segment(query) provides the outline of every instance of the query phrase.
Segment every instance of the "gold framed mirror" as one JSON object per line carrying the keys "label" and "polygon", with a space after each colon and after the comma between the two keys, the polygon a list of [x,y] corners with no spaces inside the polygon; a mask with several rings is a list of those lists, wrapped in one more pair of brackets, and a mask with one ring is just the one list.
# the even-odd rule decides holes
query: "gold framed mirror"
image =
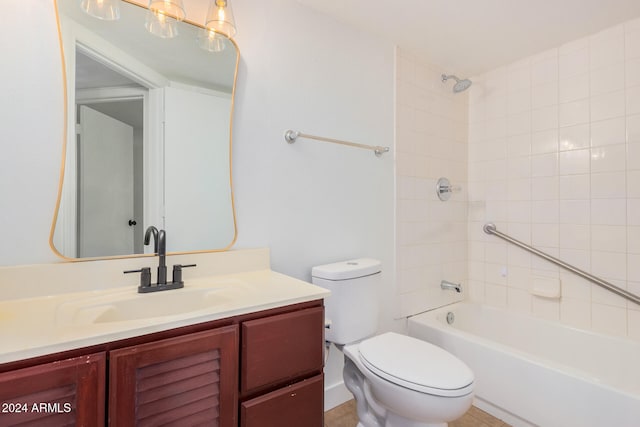
{"label": "gold framed mirror", "polygon": [[50,246],[56,254],[68,260],[140,256],[154,251],[143,244],[144,231],[152,225],[167,232],[167,253],[220,251],[229,249],[236,240],[237,233],[231,176],[231,149],[234,99],[240,53],[235,41],[191,21],[173,22],[171,38],[152,34],[148,24],[149,10],[130,0],[121,1],[120,19],[111,21],[97,19],[81,11],[78,0],[55,0],[65,79],[65,133],[59,190],[50,236]]}

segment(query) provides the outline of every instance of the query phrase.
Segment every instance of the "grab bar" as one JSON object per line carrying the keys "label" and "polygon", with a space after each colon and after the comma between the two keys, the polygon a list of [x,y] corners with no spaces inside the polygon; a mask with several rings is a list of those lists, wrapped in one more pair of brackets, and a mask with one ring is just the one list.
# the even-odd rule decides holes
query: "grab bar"
{"label": "grab bar", "polygon": [[377,146],[373,146],[345,141],[329,138],[317,136],[306,134],[296,131],[291,130],[287,130],[284,136],[285,140],[290,144],[294,143],[298,137],[301,137],[321,141],[344,145],[371,150],[373,150],[376,156],[379,157],[383,154],[390,151],[390,147]]}
{"label": "grab bar", "polygon": [[484,225],[483,229],[486,234],[492,234],[505,240],[540,257],[574,273],[583,278],[639,305],[640,305],[640,297],[616,286],[604,280],[590,274],[580,269],[562,261],[535,248],[509,236],[497,230],[496,225],[492,223],[488,223]]}

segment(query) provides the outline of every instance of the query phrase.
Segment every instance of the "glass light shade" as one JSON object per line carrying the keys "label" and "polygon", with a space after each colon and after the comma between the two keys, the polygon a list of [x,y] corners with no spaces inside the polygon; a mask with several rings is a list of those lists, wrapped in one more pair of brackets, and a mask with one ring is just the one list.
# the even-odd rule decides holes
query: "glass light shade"
{"label": "glass light shade", "polygon": [[148,9],[158,15],[161,14],[165,15],[167,18],[170,17],[178,21],[183,21],[186,15],[184,7],[182,0],[150,0]]}
{"label": "glass light shade", "polygon": [[120,0],[80,0],[80,8],[86,13],[96,18],[109,21],[120,19]]}
{"label": "glass light shade", "polygon": [[163,38],[172,38],[178,35],[177,21],[173,18],[168,16],[161,12],[149,9],[146,16],[145,28],[153,35]]}
{"label": "glass light shade", "polygon": [[211,0],[207,15],[205,22],[205,26],[207,29],[214,30],[231,38],[236,34],[236,27],[232,9],[228,0]]}
{"label": "glass light shade", "polygon": [[225,48],[225,44],[226,38],[212,30],[204,28],[199,31],[197,42],[198,46],[204,50],[214,53],[222,52]]}

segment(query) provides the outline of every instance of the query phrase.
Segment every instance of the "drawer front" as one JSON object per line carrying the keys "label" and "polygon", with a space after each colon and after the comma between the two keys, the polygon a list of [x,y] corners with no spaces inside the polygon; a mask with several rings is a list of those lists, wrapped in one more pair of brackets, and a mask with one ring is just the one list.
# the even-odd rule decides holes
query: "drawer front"
{"label": "drawer front", "polygon": [[306,380],[294,384],[245,402],[241,404],[241,427],[282,427],[286,426],[307,427],[322,427],[324,403],[323,398],[323,375],[321,374]]}
{"label": "drawer front", "polygon": [[323,365],[324,325],[324,307],[316,307],[294,312],[243,322],[242,327],[241,386],[242,393],[254,391],[293,380],[298,377],[321,370]]}

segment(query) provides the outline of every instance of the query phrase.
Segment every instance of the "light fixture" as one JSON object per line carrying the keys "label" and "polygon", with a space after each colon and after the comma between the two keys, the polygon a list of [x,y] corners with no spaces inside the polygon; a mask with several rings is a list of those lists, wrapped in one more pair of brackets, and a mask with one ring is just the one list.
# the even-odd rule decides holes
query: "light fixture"
{"label": "light fixture", "polygon": [[228,0],[211,0],[205,23],[206,28],[222,34],[230,38],[232,38],[236,33],[235,21],[231,7]]}
{"label": "light fixture", "polygon": [[146,15],[145,28],[153,35],[163,38],[172,38],[178,35],[177,21],[161,12],[149,10]]}
{"label": "light fixture", "polygon": [[220,34],[216,33],[215,31],[203,28],[198,33],[197,43],[199,47],[209,52],[217,53],[223,51],[225,48],[225,42],[226,38]]}
{"label": "light fixture", "polygon": [[184,7],[182,0],[150,0],[149,3],[148,9],[157,15],[163,15],[167,18],[171,18],[177,21],[183,21],[186,15]]}
{"label": "light fixture", "polygon": [[109,21],[118,20],[120,17],[120,0],[80,0],[80,8],[86,13],[96,18]]}
{"label": "light fixture", "polygon": [[172,38],[178,35],[177,21],[183,21],[186,15],[182,0],[150,0],[146,17],[145,26],[148,31],[154,35],[163,38]]}

